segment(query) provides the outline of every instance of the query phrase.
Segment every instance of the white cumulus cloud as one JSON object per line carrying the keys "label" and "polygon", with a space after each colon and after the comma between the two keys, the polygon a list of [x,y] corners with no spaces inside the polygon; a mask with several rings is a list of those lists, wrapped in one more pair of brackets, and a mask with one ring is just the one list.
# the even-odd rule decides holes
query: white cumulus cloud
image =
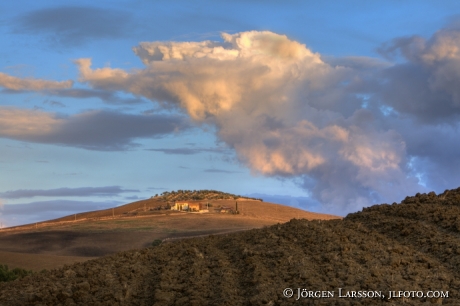
{"label": "white cumulus cloud", "polygon": [[373,203],[399,201],[406,195],[424,190],[419,179],[423,164],[414,169],[413,157],[421,153],[412,146],[416,143],[406,138],[412,134],[406,127],[416,124],[416,118],[403,116],[404,111],[414,115],[426,114],[427,109],[435,108],[433,95],[414,94],[416,85],[425,84],[428,92],[446,92],[446,107],[455,108],[458,88],[452,85],[457,79],[457,35],[440,32],[427,42],[411,38],[394,42],[382,49],[389,54],[402,49],[407,58],[404,64],[394,64],[378,59],[354,57],[337,59],[322,57],[302,44],[285,36],[266,31],[262,32],[251,31],[234,34],[222,34],[222,41],[182,42],[143,42],[133,49],[146,66],[142,69],[127,71],[115,68],[91,68],[91,59],[80,59],[75,62],[79,67],[81,81],[98,90],[122,91],[145,97],[161,104],[171,104],[181,107],[194,121],[215,125],[219,138],[235,150],[240,161],[257,174],[300,179],[303,187],[325,206],[333,205],[337,213],[348,212]]}

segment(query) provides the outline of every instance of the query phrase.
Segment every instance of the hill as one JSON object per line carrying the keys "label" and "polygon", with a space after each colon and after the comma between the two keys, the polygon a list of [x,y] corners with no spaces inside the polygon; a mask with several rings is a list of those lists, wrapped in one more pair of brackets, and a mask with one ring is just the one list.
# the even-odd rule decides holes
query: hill
{"label": "hill", "polygon": [[[437,195],[430,193],[408,197],[400,203],[377,205],[349,215],[342,220],[312,221],[294,219],[286,223],[237,233],[173,241],[159,246],[125,252],[34,275],[9,283],[0,284],[0,304],[11,305],[63,304],[92,305],[292,305],[296,303],[306,305],[460,305],[460,188]],[[289,298],[282,295],[292,293],[285,288],[291,288],[293,296]]]}
{"label": "hill", "polygon": [[237,200],[242,201],[249,201],[253,200],[262,202],[264,200],[258,198],[246,197],[214,190],[179,190],[177,191],[164,192],[160,195],[152,196],[150,199],[142,200],[112,208],[94,211],[79,213],[55,219],[24,225],[9,227],[8,230],[17,229],[23,229],[31,227],[37,227],[53,223],[69,221],[98,220],[106,218],[121,217],[126,217],[142,215],[150,215],[162,213],[169,210],[171,206],[177,201],[200,201],[211,202],[223,200],[227,200],[233,205]]}
{"label": "hill", "polygon": [[[183,202],[196,196],[197,192],[174,192],[110,209],[81,213],[39,223],[0,230],[0,264],[6,264],[11,268],[19,267],[36,271],[60,267],[65,264],[69,264],[132,249],[148,247],[156,240],[168,240],[233,232],[251,229],[288,221],[293,218],[320,219],[339,218],[335,216],[312,213],[281,205],[263,202],[253,199],[245,199],[235,195],[207,191],[200,193],[210,195],[205,201],[209,206],[209,213],[191,213],[172,211],[169,208],[178,193]],[[239,214],[221,213],[221,207],[227,207],[236,212],[237,201]],[[189,198],[184,197],[188,194]]]}

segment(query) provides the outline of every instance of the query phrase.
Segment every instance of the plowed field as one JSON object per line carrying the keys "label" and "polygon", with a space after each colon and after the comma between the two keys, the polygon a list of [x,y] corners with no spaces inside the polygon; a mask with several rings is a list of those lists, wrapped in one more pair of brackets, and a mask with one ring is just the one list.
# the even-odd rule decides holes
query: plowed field
{"label": "plowed field", "polygon": [[[342,220],[316,221],[294,219],[286,223],[230,234],[180,240],[164,243],[159,246],[125,252],[30,276],[13,282],[0,284],[0,305],[297,305],[460,305],[460,188],[437,196],[433,193],[409,197],[399,204],[374,206],[348,216]],[[292,297],[283,296],[291,292],[285,288],[292,288]]]}

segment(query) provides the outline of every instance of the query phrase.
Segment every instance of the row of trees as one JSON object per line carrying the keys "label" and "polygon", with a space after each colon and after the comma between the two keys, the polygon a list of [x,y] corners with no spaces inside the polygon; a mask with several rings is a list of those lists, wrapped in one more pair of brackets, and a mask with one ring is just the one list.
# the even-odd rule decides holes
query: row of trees
{"label": "row of trees", "polygon": [[160,195],[167,201],[172,201],[195,200],[206,200],[231,199],[235,200],[239,198],[243,198],[263,201],[262,199],[246,197],[214,190],[178,190],[176,191],[164,192]]}

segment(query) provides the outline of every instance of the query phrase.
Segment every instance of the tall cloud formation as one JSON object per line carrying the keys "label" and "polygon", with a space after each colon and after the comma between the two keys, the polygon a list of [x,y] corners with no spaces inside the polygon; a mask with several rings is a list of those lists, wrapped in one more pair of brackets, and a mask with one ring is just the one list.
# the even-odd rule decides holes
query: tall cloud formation
{"label": "tall cloud formation", "polygon": [[[430,153],[420,149],[435,139],[420,139],[420,133],[412,131],[413,127],[426,129],[435,137],[440,135],[442,127],[432,124],[446,118],[457,118],[460,93],[455,86],[458,71],[457,53],[458,31],[438,32],[428,43],[416,38],[399,39],[381,48],[388,54],[401,51],[407,60],[401,64],[384,63],[380,60],[358,57],[326,60],[303,45],[284,36],[269,32],[246,32],[234,34],[222,34],[223,42],[144,42],[133,49],[146,66],[141,70],[127,71],[107,67],[92,69],[90,59],[77,59],[81,82],[86,82],[95,89],[128,92],[164,104],[178,104],[194,121],[215,125],[220,139],[236,150],[239,160],[257,173],[269,176],[301,179],[301,185],[326,207],[333,206],[336,213],[344,213],[375,203],[401,200],[405,195],[426,190],[424,176],[429,176],[429,167],[442,166],[436,150]],[[459,128],[452,119],[450,129]],[[452,132],[449,137],[457,137],[459,132]],[[460,182],[458,175],[454,175],[455,182]],[[439,102],[444,109],[438,109]],[[416,92],[422,90],[429,94]]]}

